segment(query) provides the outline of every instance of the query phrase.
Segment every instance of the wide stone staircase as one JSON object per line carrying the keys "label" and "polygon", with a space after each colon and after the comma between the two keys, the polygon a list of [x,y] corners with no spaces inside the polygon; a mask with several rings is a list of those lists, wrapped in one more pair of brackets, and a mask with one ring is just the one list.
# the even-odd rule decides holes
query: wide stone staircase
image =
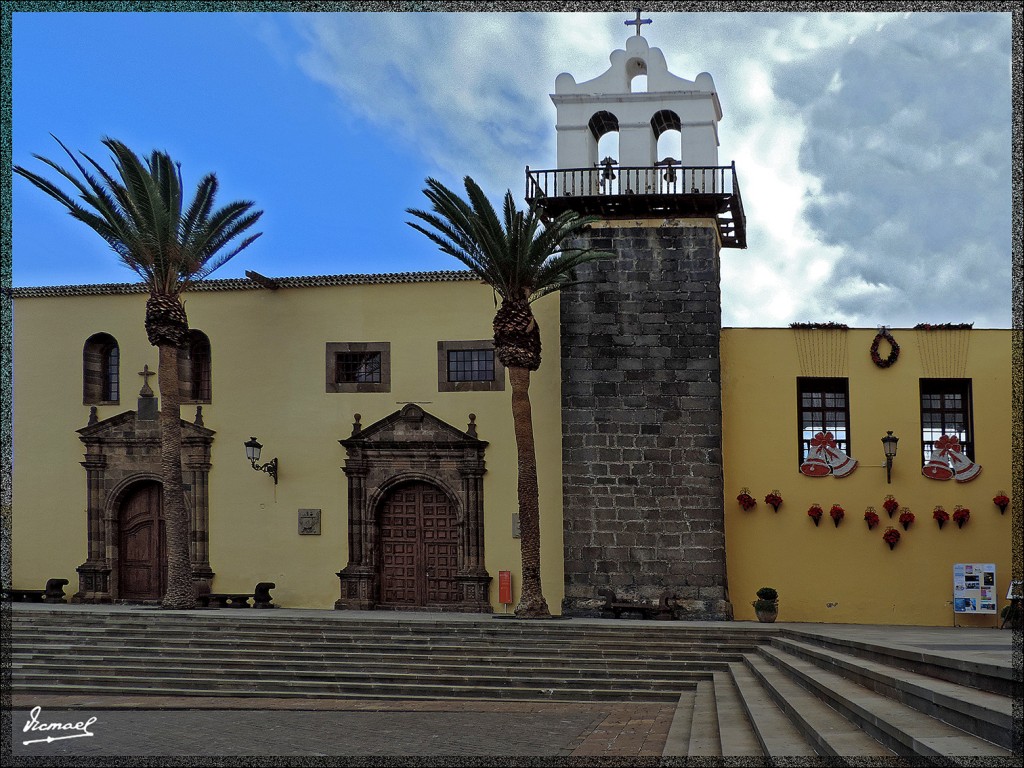
{"label": "wide stone staircase", "polygon": [[454,699],[672,702],[676,708],[665,754],[698,757],[796,756],[920,756],[1000,760],[1016,752],[1012,713],[1014,683],[1011,666],[953,660],[773,625],[581,620],[538,622],[463,617],[456,621],[388,617],[345,620],[336,613],[220,610],[173,612],[152,609],[116,610],[3,606],[11,617],[12,692],[16,695],[300,697],[312,699]]}

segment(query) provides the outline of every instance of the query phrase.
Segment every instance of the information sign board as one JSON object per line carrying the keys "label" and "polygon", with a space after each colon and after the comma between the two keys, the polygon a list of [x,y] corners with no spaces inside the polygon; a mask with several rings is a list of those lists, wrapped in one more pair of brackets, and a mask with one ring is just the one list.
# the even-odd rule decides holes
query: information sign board
{"label": "information sign board", "polygon": [[956,563],[953,569],[953,601],[955,613],[972,613],[993,614],[997,612],[996,573],[996,565],[991,563]]}

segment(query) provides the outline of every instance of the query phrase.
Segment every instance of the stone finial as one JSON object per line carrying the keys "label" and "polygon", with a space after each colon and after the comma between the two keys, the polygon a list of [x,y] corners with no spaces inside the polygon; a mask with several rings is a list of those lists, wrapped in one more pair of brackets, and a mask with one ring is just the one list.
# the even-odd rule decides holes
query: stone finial
{"label": "stone finial", "polygon": [[205,426],[202,413],[202,405],[197,405],[194,423],[197,426]]}
{"label": "stone finial", "polygon": [[469,423],[466,432],[470,437],[475,438],[477,437],[476,425],[475,423],[476,419],[476,415],[470,412],[469,417]]}
{"label": "stone finial", "polygon": [[95,406],[91,406],[90,411],[88,425],[89,426],[95,425],[98,421],[98,408]]}
{"label": "stone finial", "polygon": [[150,386],[148,381],[149,377],[156,375],[155,372],[150,371],[147,363],[144,367],[143,371],[138,372],[138,375],[144,377],[144,384],[139,393],[139,397],[145,397],[150,398],[155,396],[154,392]]}
{"label": "stone finial", "polygon": [[352,426],[352,432],[351,436],[355,437],[361,433],[361,415],[357,413],[354,416],[354,422]]}

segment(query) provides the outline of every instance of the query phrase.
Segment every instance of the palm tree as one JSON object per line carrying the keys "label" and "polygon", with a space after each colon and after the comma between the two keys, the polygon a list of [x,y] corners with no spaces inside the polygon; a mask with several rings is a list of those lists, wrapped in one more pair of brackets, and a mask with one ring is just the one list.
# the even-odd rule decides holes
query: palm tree
{"label": "palm tree", "polygon": [[181,456],[180,395],[178,381],[178,351],[188,336],[188,321],[180,296],[193,282],[204,278],[257,239],[261,233],[250,235],[227,251],[221,251],[256,223],[263,211],[251,211],[253,203],[241,200],[213,210],[218,183],[213,173],[203,177],[186,211],[184,205],[180,167],[165,152],[153,151],[145,163],[120,141],[105,137],[101,143],[111,152],[115,173],[108,172],[85,153],[80,153],[98,176],[92,174],[59,139],[54,138],[77,168],[81,178],[45,157],[33,155],[69,181],[79,193],[81,203],[47,179],[16,165],[13,170],[65,206],[71,216],[85,223],[104,239],[124,264],[142,277],[151,292],[146,304],[145,325],[149,342],[159,350],[158,380],[163,401],[160,414],[162,487],[167,549],[167,590],[162,603],[167,608],[189,608],[195,605],[190,548],[190,520],[184,504]]}
{"label": "palm tree", "polygon": [[534,209],[518,211],[509,190],[504,197],[503,223],[478,185],[468,176],[464,179],[468,202],[434,179],[427,178],[424,193],[433,205],[433,213],[410,208],[406,210],[433,229],[407,222],[438,245],[440,250],[462,261],[502,298],[493,322],[495,354],[508,371],[511,388],[512,411],[518,458],[518,496],[520,520],[522,571],[521,598],[514,614],[527,618],[551,617],[542,589],[540,574],[539,500],[534,438],[529,393],[530,376],[541,364],[541,344],[539,328],[530,303],[575,281],[575,267],[585,262],[613,255],[605,252],[568,247],[562,243],[583,231],[597,217],[584,217],[569,211],[544,224]]}

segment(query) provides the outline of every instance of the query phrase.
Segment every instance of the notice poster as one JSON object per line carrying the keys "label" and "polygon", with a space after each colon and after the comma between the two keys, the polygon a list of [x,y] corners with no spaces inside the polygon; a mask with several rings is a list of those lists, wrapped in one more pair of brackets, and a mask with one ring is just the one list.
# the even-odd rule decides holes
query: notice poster
{"label": "notice poster", "polygon": [[997,613],[996,574],[995,564],[957,563],[954,567],[953,580],[954,602],[954,612],[959,613]]}

